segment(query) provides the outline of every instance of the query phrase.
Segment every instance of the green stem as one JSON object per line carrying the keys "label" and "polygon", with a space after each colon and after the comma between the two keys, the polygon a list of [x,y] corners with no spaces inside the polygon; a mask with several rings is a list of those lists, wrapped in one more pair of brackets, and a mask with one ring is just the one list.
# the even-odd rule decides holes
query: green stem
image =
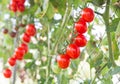
{"label": "green stem", "polygon": [[107,63],[97,71],[95,76],[93,80],[90,84],[94,84],[96,79],[101,72],[107,65]]}
{"label": "green stem", "polygon": [[56,49],[58,45],[61,41],[60,41],[64,34],[64,30],[66,26],[66,25],[68,22],[70,16],[71,10],[72,8],[70,4],[68,2],[66,9],[63,19],[61,24],[60,31],[61,31],[59,35],[58,40],[56,40],[53,50],[54,51],[56,52],[57,49]]}
{"label": "green stem", "polygon": [[[13,68],[13,73],[12,84],[15,84],[16,80],[16,76],[17,66],[17,62],[16,64]],[[17,33],[16,37],[14,39],[14,48],[16,48],[18,46],[19,42],[19,31],[15,32]],[[18,25],[18,18],[16,13],[15,15],[17,22],[16,22]]]}
{"label": "green stem", "polygon": [[109,51],[109,56],[110,60],[112,63],[113,67],[117,66],[116,65],[114,59],[112,50],[112,46],[111,35],[109,29],[109,21],[110,15],[109,17],[110,4],[110,0],[107,0],[106,5],[105,11],[103,15],[103,17],[105,24],[107,36],[108,43]]}
{"label": "green stem", "polygon": [[[69,19],[70,14],[71,10],[71,7],[69,3],[66,8],[66,11],[64,16],[63,19],[60,29],[62,31],[59,33],[62,33],[58,35],[60,35],[58,38],[58,40],[56,40],[55,45],[52,51],[52,52],[56,50],[56,48],[60,41],[63,35],[65,27]],[[45,84],[47,84],[49,80],[50,76],[51,68],[51,62],[52,56],[50,56],[50,51],[49,53],[50,47],[50,39],[48,34],[48,50],[47,49],[48,55],[48,65],[47,63],[48,73],[46,74],[47,80],[46,78]],[[49,33],[49,27],[48,29],[48,33]]]}

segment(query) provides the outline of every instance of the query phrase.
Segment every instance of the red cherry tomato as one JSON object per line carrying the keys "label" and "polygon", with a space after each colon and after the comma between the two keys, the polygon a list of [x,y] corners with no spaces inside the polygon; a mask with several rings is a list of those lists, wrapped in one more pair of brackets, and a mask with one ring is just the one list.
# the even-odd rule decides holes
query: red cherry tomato
{"label": "red cherry tomato", "polygon": [[17,55],[19,54],[14,53],[13,57],[17,60],[23,60],[23,56]]}
{"label": "red cherry tomato", "polygon": [[28,51],[28,45],[24,43],[22,43],[19,47],[23,48],[23,51],[24,49],[26,54]]}
{"label": "red cherry tomato", "polygon": [[94,11],[90,8],[84,8],[82,11],[81,17],[87,22],[89,22],[93,21],[94,17]]}
{"label": "red cherry tomato", "polygon": [[16,2],[12,2],[9,6],[9,9],[14,12],[18,11],[17,10],[17,6]]}
{"label": "red cherry tomato", "polygon": [[24,33],[22,39],[24,42],[29,43],[31,39],[31,37],[26,33]]}
{"label": "red cherry tomato", "polygon": [[23,56],[24,58],[25,50],[23,48],[19,47],[15,50],[14,57],[18,60],[22,60]]}
{"label": "red cherry tomato", "polygon": [[70,44],[67,46],[66,53],[71,59],[77,59],[79,57],[80,53],[79,47],[75,44]]}
{"label": "red cherry tomato", "polygon": [[59,67],[63,69],[65,69],[69,66],[70,62],[70,58],[66,55],[64,54],[60,55],[57,57],[57,62]]}
{"label": "red cherry tomato", "polygon": [[34,24],[30,24],[28,25],[27,25],[26,29],[26,33],[31,36],[34,36],[36,33],[36,29]]}
{"label": "red cherry tomato", "polygon": [[14,57],[10,57],[8,60],[8,63],[12,66],[14,66],[16,63],[16,59]]}
{"label": "red cherry tomato", "polygon": [[19,4],[24,4],[25,2],[25,0],[12,0],[12,2],[16,2],[17,4],[21,3]]}
{"label": "red cherry tomato", "polygon": [[24,12],[25,8],[26,7],[22,4],[18,4],[17,9],[19,12]]}
{"label": "red cherry tomato", "polygon": [[87,25],[85,21],[85,19],[84,21],[81,17],[79,21],[75,23],[74,27],[77,32],[83,34],[81,33],[85,33],[87,30]]}
{"label": "red cherry tomato", "polygon": [[77,34],[79,35],[74,38],[74,43],[79,47],[83,47],[87,44],[87,40],[84,35],[80,34]]}
{"label": "red cherry tomato", "polygon": [[6,68],[3,72],[4,77],[6,78],[10,78],[12,74],[12,71],[10,69]]}
{"label": "red cherry tomato", "polygon": [[19,3],[24,5],[25,1],[26,0],[18,0],[18,4]]}

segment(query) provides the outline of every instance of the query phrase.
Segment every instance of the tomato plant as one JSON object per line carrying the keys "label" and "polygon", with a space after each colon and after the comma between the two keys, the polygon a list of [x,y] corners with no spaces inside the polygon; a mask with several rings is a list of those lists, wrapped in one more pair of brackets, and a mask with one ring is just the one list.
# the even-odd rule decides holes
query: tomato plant
{"label": "tomato plant", "polygon": [[[119,65],[120,57],[120,26],[120,11],[119,0],[1,0],[0,3],[0,60],[0,64],[1,68],[0,71],[3,75],[0,76],[0,78],[4,78],[4,80],[1,80],[0,79],[0,84],[4,83],[9,84],[21,83],[26,84],[57,84],[95,84],[99,83],[104,84],[115,84],[119,83],[119,79],[120,75],[119,76],[120,69]],[[1,81],[5,80],[5,82],[1,82]]]}

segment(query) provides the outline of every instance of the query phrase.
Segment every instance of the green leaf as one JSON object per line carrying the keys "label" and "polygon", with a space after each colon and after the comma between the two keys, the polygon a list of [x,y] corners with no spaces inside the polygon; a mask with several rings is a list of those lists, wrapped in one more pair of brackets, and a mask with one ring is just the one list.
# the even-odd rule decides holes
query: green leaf
{"label": "green leaf", "polygon": [[27,53],[26,55],[25,53],[24,59],[33,59],[33,57],[32,53]]}
{"label": "green leaf", "polygon": [[117,28],[115,34],[116,40],[119,36],[120,38],[120,20],[117,26]]}
{"label": "green leaf", "polygon": [[107,78],[109,79],[104,79],[100,82],[103,82],[100,84],[113,84],[112,79],[113,78]]}
{"label": "green leaf", "polygon": [[34,15],[38,7],[38,5],[35,5],[31,7],[26,9],[24,13],[23,11],[23,14],[29,14]]}
{"label": "green leaf", "polygon": [[50,1],[53,5],[56,10],[57,11],[63,15],[65,12],[67,0],[59,0],[61,1],[57,0],[50,0]]}
{"label": "green leaf", "polygon": [[76,8],[85,1],[79,0],[73,0],[74,6]]}
{"label": "green leaf", "polygon": [[118,23],[119,23],[120,19],[120,18],[115,18],[115,19],[111,21],[113,22],[111,22],[109,27],[109,31],[112,32],[116,31]]}
{"label": "green leaf", "polygon": [[113,52],[115,60],[117,60],[120,54],[119,50],[118,45],[115,39],[114,38],[112,45]]}
{"label": "green leaf", "polygon": [[120,1],[118,0],[112,0],[112,4],[113,2],[112,6],[113,10],[118,17],[120,17],[120,8],[119,3]]}
{"label": "green leaf", "polygon": [[105,75],[109,70],[108,66],[107,68],[106,66],[101,72],[102,75]]}
{"label": "green leaf", "polygon": [[27,69],[31,67],[34,63],[33,62],[29,62],[25,65],[25,69]]}
{"label": "green leaf", "polygon": [[120,71],[120,67],[118,66],[114,68],[109,71],[109,74],[113,75],[119,73]]}
{"label": "green leaf", "polygon": [[61,73],[61,77],[60,81],[61,79],[60,84],[68,84],[69,80],[68,82],[68,79],[63,72]]}
{"label": "green leaf", "polygon": [[105,2],[105,0],[90,0],[93,4],[99,7],[103,5]]}
{"label": "green leaf", "polygon": [[50,2],[46,13],[46,14],[49,19],[52,19],[54,15],[55,11],[53,6]]}

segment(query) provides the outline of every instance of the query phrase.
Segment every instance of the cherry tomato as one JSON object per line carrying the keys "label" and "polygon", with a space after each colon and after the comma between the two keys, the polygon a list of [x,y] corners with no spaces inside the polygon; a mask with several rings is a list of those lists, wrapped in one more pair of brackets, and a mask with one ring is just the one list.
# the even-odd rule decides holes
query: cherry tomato
{"label": "cherry tomato", "polygon": [[23,51],[24,49],[26,54],[28,51],[28,45],[24,43],[22,43],[19,47],[23,48]]}
{"label": "cherry tomato", "polygon": [[58,56],[57,59],[58,66],[63,69],[65,69],[69,66],[70,62],[70,58],[66,55],[64,54],[62,54]]}
{"label": "cherry tomato", "polygon": [[26,29],[26,33],[30,36],[34,36],[36,33],[36,29],[34,24],[30,24],[28,25],[27,25]]}
{"label": "cherry tomato", "polygon": [[70,44],[67,46],[66,53],[71,59],[77,59],[79,57],[80,53],[79,47],[75,44]]}
{"label": "cherry tomato", "polygon": [[6,28],[2,29],[3,34],[6,34],[10,31]]}
{"label": "cherry tomato", "polygon": [[23,60],[23,56],[17,55],[19,54],[14,53],[13,57],[17,60]]}
{"label": "cherry tomato", "polygon": [[94,17],[94,11],[90,8],[84,8],[82,11],[81,17],[87,22],[89,22],[93,21]]}
{"label": "cherry tomato", "polygon": [[81,33],[85,33],[87,30],[87,25],[85,21],[85,19],[84,21],[81,17],[79,21],[75,23],[74,27],[77,32],[83,34]]}
{"label": "cherry tomato", "polygon": [[25,1],[26,0],[18,0],[18,4],[19,3],[24,5]]}
{"label": "cherry tomato", "polygon": [[17,10],[17,4],[14,2],[12,2],[9,6],[9,8],[11,11],[16,12]]}
{"label": "cherry tomato", "polygon": [[12,74],[12,71],[8,68],[6,68],[3,72],[4,77],[6,78],[10,78]]}
{"label": "cherry tomato", "polygon": [[8,63],[12,66],[14,66],[16,63],[16,59],[14,57],[10,57],[8,60]]}
{"label": "cherry tomato", "polygon": [[74,39],[74,43],[79,47],[84,47],[87,43],[87,41],[84,35],[80,34],[78,34]]}
{"label": "cherry tomato", "polygon": [[31,37],[26,33],[24,33],[22,39],[24,42],[29,43],[31,39]]}
{"label": "cherry tomato", "polygon": [[18,4],[17,9],[19,12],[24,12],[25,8],[26,7],[22,4]]}
{"label": "cherry tomato", "polygon": [[23,57],[25,53],[25,51],[22,47],[18,47],[15,51],[14,56],[15,54],[15,58],[18,60],[21,60]]}

